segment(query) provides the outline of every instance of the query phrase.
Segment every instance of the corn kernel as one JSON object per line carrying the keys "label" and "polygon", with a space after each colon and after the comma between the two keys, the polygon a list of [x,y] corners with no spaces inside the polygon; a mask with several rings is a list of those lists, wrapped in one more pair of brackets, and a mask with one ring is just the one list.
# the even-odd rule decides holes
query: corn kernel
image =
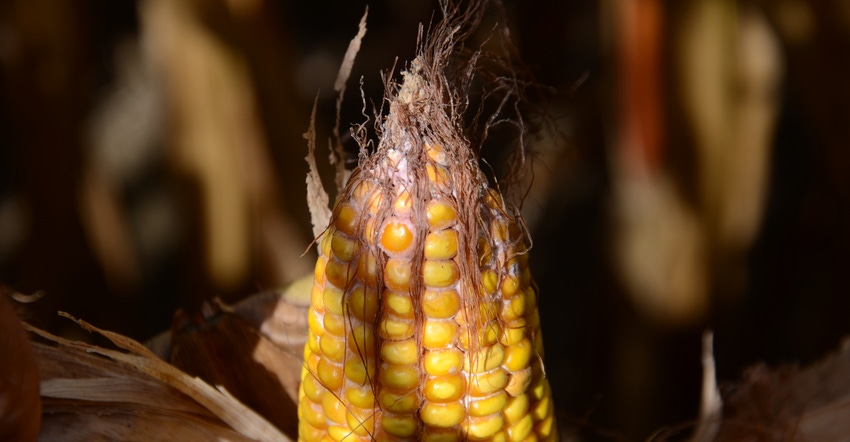
{"label": "corn kernel", "polygon": [[410,262],[407,260],[392,258],[387,261],[384,276],[384,283],[388,289],[400,291],[406,291],[409,289],[410,275]]}
{"label": "corn kernel", "polygon": [[326,232],[322,234],[319,244],[319,250],[320,254],[327,257],[331,255],[331,249],[332,251],[331,243],[331,239],[334,232],[337,232],[337,230],[331,227]]}
{"label": "corn kernel", "polygon": [[377,283],[377,273],[378,265],[374,254],[370,251],[364,250],[358,261],[356,275],[357,279],[370,287],[376,287]]}
{"label": "corn kernel", "polygon": [[317,350],[315,351],[311,350],[306,358],[305,357],[307,368],[306,366],[308,372],[313,374],[318,373],[318,364],[321,359],[320,354],[320,350],[318,350],[318,341],[316,341]]}
{"label": "corn kernel", "polygon": [[505,358],[505,350],[501,345],[496,344],[479,349],[473,354],[467,353],[467,358],[464,363],[464,370],[470,373],[481,373],[489,371],[501,366]]}
{"label": "corn kernel", "polygon": [[346,409],[343,403],[333,394],[327,394],[323,396],[322,405],[322,409],[327,418],[334,422],[339,424],[344,422]]}
{"label": "corn kernel", "polygon": [[554,426],[554,422],[553,415],[550,414],[547,418],[540,422],[535,425],[535,432],[541,439],[548,440],[548,438],[555,435]]}
{"label": "corn kernel", "polygon": [[423,390],[423,394],[426,400],[439,403],[459,400],[465,391],[465,378],[459,373],[453,375],[429,377],[426,382]]}
{"label": "corn kernel", "polygon": [[442,288],[451,286],[455,284],[459,277],[459,271],[455,262],[451,260],[427,260],[423,262],[422,272],[425,285],[431,288]]}
{"label": "corn kernel", "polygon": [[510,372],[516,372],[528,366],[532,353],[532,343],[526,338],[518,343],[507,348],[506,355],[504,361],[504,367]]}
{"label": "corn kernel", "polygon": [[445,151],[443,147],[439,145],[426,145],[426,152],[429,158],[433,161],[439,164],[444,165],[446,164],[446,155]]}
{"label": "corn kernel", "polygon": [[344,233],[350,237],[355,237],[358,222],[360,217],[358,212],[350,204],[340,204],[338,212],[334,221],[334,224],[338,230]]}
{"label": "corn kernel", "polygon": [[348,339],[348,347],[351,352],[362,357],[366,356],[370,357],[375,355],[375,341],[372,328],[369,324],[364,324],[355,327],[351,332]]}
{"label": "corn kernel", "polygon": [[416,366],[408,365],[404,365],[384,364],[379,373],[379,381],[383,386],[399,390],[407,391],[415,389],[418,385],[419,381],[419,374]]}
{"label": "corn kernel", "polygon": [[529,397],[525,394],[520,394],[509,399],[503,413],[507,422],[510,424],[517,422],[525,416],[530,414],[527,413],[529,406]]}
{"label": "corn kernel", "polygon": [[337,315],[342,315],[343,313],[342,301],[343,297],[343,291],[339,288],[333,285],[328,285],[323,292],[323,302],[326,310],[331,313]]}
{"label": "corn kernel", "polygon": [[305,421],[299,416],[299,438],[305,442],[320,442],[327,431],[322,429],[318,429],[309,424]]}
{"label": "corn kernel", "polygon": [[508,437],[511,442],[519,442],[523,441],[531,434],[533,427],[533,420],[531,414],[527,414],[517,422],[511,425],[507,430]]}
{"label": "corn kernel", "polygon": [[369,359],[365,360],[357,356],[347,358],[344,367],[345,377],[354,383],[361,385],[367,385],[370,379],[374,379],[375,365],[373,361]]}
{"label": "corn kernel", "polygon": [[426,164],[426,172],[429,180],[431,184],[437,186],[442,187],[446,186],[449,180],[447,171],[442,167],[436,165],[430,164]]}
{"label": "corn kernel", "polygon": [[454,343],[458,328],[455,322],[448,320],[434,320],[426,319],[424,322],[422,336],[422,345],[424,348],[431,349],[446,347]]}
{"label": "corn kernel", "polygon": [[500,318],[504,321],[510,322],[522,317],[525,313],[526,309],[526,299],[521,296],[508,300],[504,300],[502,303],[502,307],[499,313]]}
{"label": "corn kernel", "polygon": [[501,196],[497,190],[492,188],[486,189],[484,197],[484,204],[491,209],[495,209],[500,210],[504,208]]}
{"label": "corn kernel", "polygon": [[435,427],[446,428],[457,425],[462,421],[465,416],[465,412],[463,404],[459,401],[445,403],[439,403],[425,402],[420,411],[420,417],[425,424]]}
{"label": "corn kernel", "polygon": [[394,209],[395,213],[401,215],[409,213],[412,207],[413,202],[410,194],[407,190],[403,190],[400,194],[396,200],[394,204]]}
{"label": "corn kernel", "polygon": [[482,417],[470,417],[464,425],[465,428],[469,437],[475,439],[483,439],[493,437],[497,432],[503,428],[504,424],[504,419],[500,413]]}
{"label": "corn kernel", "polygon": [[381,345],[381,354],[382,360],[390,364],[407,365],[415,364],[419,359],[419,352],[416,343],[414,339],[408,339],[400,341],[384,341]]}
{"label": "corn kernel", "polygon": [[345,320],[343,316],[330,313],[326,313],[323,317],[323,322],[324,330],[329,333],[340,337],[344,336],[345,332]]}
{"label": "corn kernel", "polygon": [[324,286],[318,283],[314,283],[311,290],[311,307],[319,313],[324,313],[325,310],[322,298],[323,296]]}
{"label": "corn kernel", "polygon": [[508,231],[509,229],[507,222],[502,218],[497,218],[491,222],[490,229],[490,234],[492,239],[498,243],[503,243],[508,241],[509,237]]}
{"label": "corn kernel", "polygon": [[469,416],[480,417],[502,412],[506,407],[508,399],[508,395],[503,391],[499,391],[490,396],[480,399],[470,400],[468,407]]}
{"label": "corn kernel", "polygon": [[319,341],[319,336],[315,334],[312,330],[308,330],[307,344],[312,352],[320,356],[321,352]]}
{"label": "corn kernel", "polygon": [[511,298],[516,295],[519,291],[520,285],[519,279],[514,276],[508,275],[502,280],[501,287],[502,296],[506,298]]}
{"label": "corn kernel", "polygon": [[508,383],[505,388],[506,393],[515,397],[527,392],[533,378],[531,367],[527,367],[524,369],[510,374]]}
{"label": "corn kernel", "polygon": [[320,256],[317,260],[314,270],[315,283],[321,286],[323,286],[326,279],[326,270],[328,259],[326,256]]}
{"label": "corn kernel", "polygon": [[381,338],[393,340],[403,340],[413,337],[415,330],[412,320],[398,319],[391,317],[384,317],[381,322],[379,329],[379,333]]}
{"label": "corn kernel", "polygon": [[413,241],[413,234],[407,225],[398,221],[392,221],[385,224],[381,238],[381,244],[388,253],[395,254],[399,254],[403,253],[409,249]]}
{"label": "corn kernel", "polygon": [[531,406],[531,415],[535,421],[539,421],[544,419],[549,414],[551,402],[550,396],[545,396],[536,403]]}
{"label": "corn kernel", "polygon": [[308,373],[302,380],[302,389],[306,397],[314,403],[319,403],[322,399],[327,390],[313,374]]}
{"label": "corn kernel", "polygon": [[412,437],[418,429],[419,422],[415,416],[409,415],[398,415],[387,413],[386,412],[382,418],[382,427],[388,434],[399,437]]}
{"label": "corn kernel", "polygon": [[320,347],[323,355],[332,361],[340,363],[344,360],[345,354],[345,340],[341,337],[335,336],[329,333],[326,333],[320,337]]}
{"label": "corn kernel", "polygon": [[366,385],[362,386],[358,386],[348,387],[346,390],[346,398],[351,404],[360,408],[367,409],[373,408],[375,405],[375,397],[371,385]]}
{"label": "corn kernel", "polygon": [[321,441],[324,442],[328,438],[334,442],[351,442],[354,438],[351,431],[347,425],[334,425],[327,428],[328,435]]}
{"label": "corn kernel", "polygon": [[408,319],[413,319],[414,315],[412,303],[409,295],[406,293],[390,291],[386,291],[383,295],[383,299],[390,311],[400,317]]}
{"label": "corn kernel", "polygon": [[444,349],[442,350],[433,350],[427,351],[424,360],[424,367],[427,374],[433,376],[441,376],[456,373],[460,371],[463,365],[463,355],[458,349]]}
{"label": "corn kernel", "polygon": [[440,290],[426,289],[422,295],[422,309],[426,316],[436,319],[444,319],[453,317],[458,311],[460,307],[460,297],[456,291],[451,289]]}
{"label": "corn kernel", "polygon": [[424,250],[425,259],[432,260],[445,260],[450,259],[456,256],[458,248],[458,241],[457,232],[453,229],[447,229],[430,233],[426,236]]}
{"label": "corn kernel", "polygon": [[490,294],[494,293],[499,283],[499,276],[493,269],[488,269],[482,272],[481,279],[485,293],[489,295]]}
{"label": "corn kernel", "polygon": [[433,230],[438,230],[453,226],[457,219],[457,214],[449,201],[442,199],[434,199],[429,201],[426,207],[426,216],[430,226]]}
{"label": "corn kernel", "polygon": [[508,377],[506,372],[500,367],[489,372],[470,375],[470,394],[477,397],[489,395],[504,388],[507,384]]}
{"label": "corn kernel", "polygon": [[321,336],[324,332],[324,329],[322,325],[323,320],[315,310],[309,308],[308,313],[308,324],[309,330],[317,336]]}
{"label": "corn kernel", "polygon": [[317,372],[319,379],[328,390],[335,391],[339,389],[342,383],[343,372],[340,365],[333,363],[323,358],[318,361]]}
{"label": "corn kernel", "polygon": [[320,404],[316,404],[310,401],[301,401],[299,408],[299,413],[302,419],[314,428],[323,429],[327,427],[327,422]]}
{"label": "corn kernel", "polygon": [[369,411],[357,409],[356,407],[349,407],[345,414],[346,422],[355,435],[362,437],[370,436],[374,431],[374,426],[375,420],[374,411],[369,410]]}
{"label": "corn kernel", "polygon": [[339,288],[345,288],[355,274],[353,265],[349,262],[341,261],[335,258],[329,259],[325,269],[325,275],[328,282]]}
{"label": "corn kernel", "polygon": [[419,401],[418,392],[406,393],[397,393],[384,389],[379,392],[379,401],[383,410],[402,414],[415,412],[419,406]]}
{"label": "corn kernel", "polygon": [[377,312],[377,294],[375,289],[371,288],[365,288],[361,285],[358,285],[348,294],[348,310],[355,318],[368,323],[373,321]]}
{"label": "corn kernel", "polygon": [[340,232],[336,232],[332,237],[330,249],[331,249],[335,257],[343,261],[351,261],[356,252],[358,247],[356,242]]}
{"label": "corn kernel", "polygon": [[518,327],[513,327],[509,326],[503,328],[499,341],[503,346],[510,346],[518,344],[521,340],[525,338],[526,334],[525,327],[522,326]]}
{"label": "corn kernel", "polygon": [[442,428],[426,427],[420,437],[420,442],[459,442],[465,439],[460,436],[457,428]]}
{"label": "corn kernel", "polygon": [[478,244],[477,253],[479,257],[479,265],[482,266],[489,265],[492,263],[493,259],[492,247],[487,238],[482,236],[478,238]]}

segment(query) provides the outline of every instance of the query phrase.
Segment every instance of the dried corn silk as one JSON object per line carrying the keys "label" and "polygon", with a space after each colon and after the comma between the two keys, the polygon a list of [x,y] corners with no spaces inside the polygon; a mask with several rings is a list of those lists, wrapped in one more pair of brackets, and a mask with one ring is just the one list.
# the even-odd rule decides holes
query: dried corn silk
{"label": "dried corn silk", "polygon": [[461,36],[457,30],[481,18],[479,10],[466,13],[445,10],[446,20],[429,35],[418,56],[404,73],[401,87],[390,86],[389,112],[383,120],[380,142],[373,154],[362,156],[334,207],[332,221],[320,238],[309,316],[309,333],[299,395],[299,441],[424,440],[553,441],[557,439],[551,393],[544,372],[536,287],[529,273],[526,236],[480,169],[477,153],[464,134],[459,95],[463,93],[442,70]]}

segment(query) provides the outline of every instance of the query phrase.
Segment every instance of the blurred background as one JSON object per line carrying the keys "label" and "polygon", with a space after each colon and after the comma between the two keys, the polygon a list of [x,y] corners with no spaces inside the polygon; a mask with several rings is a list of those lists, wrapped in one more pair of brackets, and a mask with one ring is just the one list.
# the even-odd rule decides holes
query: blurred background
{"label": "blurred background", "polygon": [[[645,0],[559,1],[504,2],[512,38],[535,79],[553,90],[537,103],[546,110],[546,129],[530,143],[533,153],[521,190],[528,193],[522,211],[534,240],[531,264],[539,288],[548,370],[564,432],[584,440],[644,440],[659,430],[668,437],[685,435],[697,414],[700,385],[700,334],[707,328],[715,331],[715,354],[722,387],[755,362],[808,364],[832,350],[850,329],[850,148],[850,0]],[[326,141],[335,119],[334,82],[339,64],[366,6],[365,1],[171,0],[6,0],[0,3],[0,279],[6,292],[43,293],[45,297],[25,308],[27,320],[59,334],[79,334],[75,326],[55,315],[59,309],[142,341],[169,327],[176,308],[196,312],[202,302],[217,296],[230,303],[257,292],[279,288],[312,270],[311,231],[305,197],[305,131],[316,99],[319,154],[329,188],[332,184]],[[436,4],[426,1],[370,0],[368,30],[354,67],[340,118],[344,126],[364,121],[358,79],[367,101],[379,104],[384,89],[380,73],[413,57],[418,23],[431,21]],[[344,146],[354,156],[356,143],[343,135]]]}

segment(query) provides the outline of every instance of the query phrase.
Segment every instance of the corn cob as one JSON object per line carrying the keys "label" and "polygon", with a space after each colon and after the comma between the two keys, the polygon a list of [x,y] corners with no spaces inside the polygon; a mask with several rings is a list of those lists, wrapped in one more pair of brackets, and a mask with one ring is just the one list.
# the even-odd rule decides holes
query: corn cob
{"label": "corn cob", "polygon": [[556,441],[557,437],[550,388],[543,369],[543,349],[537,306],[537,291],[529,270],[525,236],[497,190],[492,188],[478,166],[478,158],[459,128],[454,109],[446,112],[440,74],[435,72],[439,55],[430,60],[415,59],[383,122],[381,141],[373,154],[362,156],[335,205],[331,223],[320,238],[309,312],[309,336],[305,347],[298,408],[300,441]]}

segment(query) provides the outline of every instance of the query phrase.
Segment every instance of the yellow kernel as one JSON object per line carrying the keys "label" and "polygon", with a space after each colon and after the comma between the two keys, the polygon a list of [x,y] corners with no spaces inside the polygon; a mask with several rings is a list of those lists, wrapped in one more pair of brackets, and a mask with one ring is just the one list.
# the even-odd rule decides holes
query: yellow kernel
{"label": "yellow kernel", "polygon": [[385,317],[382,320],[379,328],[380,336],[385,339],[398,340],[402,340],[410,338],[414,335],[415,329],[412,320],[402,319],[396,319],[392,317]]}
{"label": "yellow kernel", "polygon": [[486,294],[490,294],[494,293],[499,283],[499,279],[498,275],[495,271],[491,269],[487,269],[482,273],[481,277],[484,290]]}
{"label": "yellow kernel", "polygon": [[412,205],[412,199],[410,194],[407,190],[403,190],[400,194],[396,200],[394,204],[394,210],[396,214],[402,215],[410,212]]}
{"label": "yellow kernel", "polygon": [[344,366],[344,372],[346,377],[353,382],[360,385],[367,385],[369,380],[374,378],[375,369],[375,365],[372,359],[363,360],[359,355],[356,355],[347,359]]}
{"label": "yellow kernel", "polygon": [[350,333],[348,341],[348,347],[351,352],[361,357],[370,357],[375,355],[375,339],[372,328],[371,326],[365,324],[355,327]]}
{"label": "yellow kernel", "polygon": [[465,416],[465,412],[463,404],[459,401],[445,403],[439,403],[425,402],[420,411],[420,417],[425,424],[435,427],[446,428],[457,425],[462,421]]}
{"label": "yellow kernel", "polygon": [[505,408],[503,414],[507,422],[510,424],[517,422],[529,414],[527,413],[529,406],[529,400],[528,396],[524,394],[521,394],[517,396],[509,399]]}
{"label": "yellow kernel", "polygon": [[554,417],[550,414],[547,418],[540,422],[535,425],[535,433],[542,439],[546,440],[556,434],[554,424]]}
{"label": "yellow kernel", "polygon": [[501,335],[499,341],[502,345],[506,346],[510,346],[518,344],[521,340],[525,338],[526,334],[525,327],[504,327]]}
{"label": "yellow kernel", "polygon": [[471,400],[468,407],[468,412],[470,416],[479,417],[501,412],[505,409],[508,399],[508,395],[503,391],[499,391],[489,397],[473,400]]}
{"label": "yellow kernel", "polygon": [[464,440],[458,432],[457,427],[448,429],[442,428],[426,427],[420,437],[420,442],[460,442]]}
{"label": "yellow kernel", "polygon": [[432,164],[426,164],[426,172],[429,180],[432,184],[440,186],[445,186],[448,182],[448,172],[442,167]]}
{"label": "yellow kernel", "polygon": [[476,439],[492,438],[497,432],[503,428],[504,424],[503,416],[500,414],[494,414],[484,417],[470,417],[465,424],[464,427],[467,431],[468,437]]}
{"label": "yellow kernel", "polygon": [[331,242],[331,249],[335,257],[343,261],[351,261],[356,252],[358,247],[357,242],[344,235],[340,232],[336,232],[333,236]]}
{"label": "yellow kernel", "polygon": [[431,288],[440,288],[452,286],[457,282],[459,275],[459,271],[457,266],[453,260],[427,260],[423,262],[422,270],[423,278],[425,285]]}
{"label": "yellow kernel", "polygon": [[525,440],[530,435],[533,428],[533,420],[530,414],[527,414],[517,422],[513,424],[506,430],[510,441],[515,442],[519,442]]}
{"label": "yellow kernel", "polygon": [[491,261],[493,260],[492,247],[486,237],[478,237],[477,253],[479,257],[479,265],[483,266],[487,265],[491,265]]}
{"label": "yellow kernel", "polygon": [[[549,409],[551,402],[550,394],[547,394],[531,406],[531,414],[535,421],[539,421],[544,419],[549,413]],[[548,387],[548,381],[547,384]]]}
{"label": "yellow kernel", "polygon": [[536,354],[541,358],[545,357],[544,356],[544,350],[542,337],[542,333],[537,333],[534,337],[534,347]]}
{"label": "yellow kernel", "polygon": [[[321,354],[316,352],[312,351],[306,357],[307,368],[309,372],[314,374],[318,373],[318,362],[323,359],[318,355]],[[318,348],[318,341],[315,342]]]}
{"label": "yellow kernel", "polygon": [[310,401],[301,401],[299,407],[299,414],[301,419],[309,424],[313,427],[319,429],[325,429],[327,426],[327,420],[322,409],[321,404],[317,404]]}
{"label": "yellow kernel", "polygon": [[309,329],[308,333],[308,337],[307,342],[310,349],[313,353],[317,354],[321,354],[321,351],[319,343],[319,336]]}
{"label": "yellow kernel", "polygon": [[502,307],[499,315],[502,320],[508,322],[521,318],[525,314],[526,306],[526,301],[525,297],[519,296],[502,302]]}
{"label": "yellow kernel", "polygon": [[426,207],[426,217],[432,229],[437,230],[453,226],[457,219],[457,214],[449,201],[442,199],[435,199],[430,201],[429,201]]}
{"label": "yellow kernel", "polygon": [[508,383],[505,387],[505,391],[510,395],[516,397],[526,392],[527,392],[532,380],[532,376],[533,372],[530,366],[524,369],[510,374]]}
{"label": "yellow kernel", "polygon": [[453,375],[430,377],[426,380],[423,392],[425,399],[432,402],[444,402],[455,401],[461,398],[465,391],[465,381],[462,374],[458,373]]}
{"label": "yellow kernel", "polygon": [[427,351],[424,360],[424,367],[427,374],[433,376],[439,376],[451,374],[459,372],[463,365],[463,355],[459,350],[452,348],[453,349],[433,350]]}
{"label": "yellow kernel", "polygon": [[299,416],[299,421],[298,434],[299,438],[305,442],[320,442],[326,433],[325,429],[319,429],[314,427],[308,423]]}
{"label": "yellow kernel", "polygon": [[383,410],[402,414],[415,412],[419,406],[418,392],[406,393],[396,393],[382,388],[379,393],[379,401]]}
{"label": "yellow kernel", "polygon": [[363,409],[373,408],[375,404],[375,397],[371,385],[366,385],[362,386],[357,386],[346,388],[346,399],[353,405]]}
{"label": "yellow kernel", "polygon": [[414,314],[411,300],[409,294],[402,292],[388,291],[383,294],[383,298],[390,310],[397,315],[403,318],[413,318]]}
{"label": "yellow kernel", "polygon": [[508,241],[509,237],[508,231],[509,229],[508,225],[505,219],[501,218],[497,218],[491,222],[490,229],[490,234],[492,239],[498,243],[504,243]]}
{"label": "yellow kernel", "polygon": [[412,365],[404,365],[384,364],[379,373],[379,380],[382,386],[392,388],[399,390],[413,390],[418,386],[419,380],[419,373],[417,367]]}
{"label": "yellow kernel", "polygon": [[329,313],[337,315],[342,315],[343,313],[342,301],[343,297],[343,290],[332,285],[328,285],[323,292],[323,304]]}
{"label": "yellow kernel", "polygon": [[363,200],[363,204],[368,212],[373,215],[379,213],[382,203],[384,199],[384,195],[378,191],[374,191]]}
{"label": "yellow kernel", "polygon": [[375,256],[371,251],[364,251],[358,260],[356,275],[357,279],[361,281],[370,287],[376,287],[377,283],[377,270],[378,268]]}
{"label": "yellow kernel", "polygon": [[410,262],[407,260],[392,258],[387,261],[384,274],[384,283],[388,289],[400,291],[407,291],[409,287],[410,277]]}
{"label": "yellow kernel", "polygon": [[324,315],[323,319],[323,323],[325,331],[332,334],[336,336],[344,336],[345,332],[345,318],[341,315],[333,314],[329,312]]}
{"label": "yellow kernel", "polygon": [[343,204],[339,206],[334,223],[337,229],[350,237],[354,237],[356,235],[357,225],[359,221],[359,214],[350,204]]}
{"label": "yellow kernel", "polygon": [[489,372],[478,374],[474,374],[470,375],[470,394],[477,397],[489,395],[497,391],[505,388],[508,378],[507,374],[502,368],[498,368]]}
{"label": "yellow kernel", "polygon": [[333,228],[329,228],[326,232],[322,234],[320,242],[320,247],[319,251],[322,256],[329,257],[331,254],[332,247],[331,246],[331,239],[334,232],[337,232],[337,230]]}
{"label": "yellow kernel", "polygon": [[413,241],[413,234],[408,226],[402,222],[392,221],[385,225],[381,237],[381,244],[385,250],[389,253],[399,254],[405,252],[411,245]]}
{"label": "yellow kernel", "polygon": [[320,256],[317,260],[314,270],[314,274],[315,282],[320,285],[323,285],[326,280],[326,267],[328,262],[328,258],[324,256]]}
{"label": "yellow kernel", "polygon": [[453,344],[458,331],[457,324],[452,321],[446,320],[433,320],[425,319],[423,327],[422,340],[422,344],[424,348],[430,349],[446,347]]}
{"label": "yellow kernel", "polygon": [[457,292],[451,289],[439,290],[426,289],[422,296],[422,309],[426,316],[436,319],[444,319],[453,317],[458,311],[460,307],[460,298]]}
{"label": "yellow kernel", "polygon": [[319,404],[327,390],[314,375],[308,373],[302,381],[302,388],[305,395],[310,400]]}
{"label": "yellow kernel", "polygon": [[506,355],[504,362],[504,367],[510,372],[515,372],[523,369],[529,366],[529,362],[532,354],[532,343],[526,338],[518,343],[507,348]]}
{"label": "yellow kernel", "polygon": [[416,432],[418,428],[418,420],[415,416],[409,415],[398,415],[387,413],[385,413],[382,418],[382,427],[388,434],[399,437],[412,437]]}
{"label": "yellow kernel", "polygon": [[324,286],[318,283],[314,283],[311,290],[311,307],[319,313],[324,313],[325,310],[323,302],[323,296]]}
{"label": "yellow kernel", "polygon": [[363,180],[358,183],[351,194],[352,200],[362,207],[375,192],[375,184],[370,181]]}
{"label": "yellow kernel", "polygon": [[497,344],[480,349],[474,354],[467,354],[469,355],[464,363],[464,370],[470,373],[480,373],[492,370],[500,366],[505,358],[505,351],[501,345]]}
{"label": "yellow kernel", "polygon": [[484,203],[490,208],[499,210],[504,208],[501,196],[497,190],[491,188],[487,190],[484,196]]}
{"label": "yellow kernel", "polygon": [[416,343],[414,339],[408,339],[400,341],[384,341],[381,345],[381,356],[383,361],[391,364],[406,365],[415,364],[419,359],[419,352]]}
{"label": "yellow kernel", "polygon": [[520,286],[520,281],[514,276],[509,275],[502,280],[501,287],[502,295],[506,298],[510,298],[517,294],[519,290]]}
{"label": "yellow kernel", "polygon": [[332,361],[340,363],[344,360],[345,354],[345,340],[341,337],[335,336],[329,333],[320,336],[320,347],[323,355]]}
{"label": "yellow kernel", "polygon": [[322,442],[329,440],[329,442],[348,442],[353,439],[351,430],[350,430],[347,425],[334,425],[327,428],[328,433],[326,437],[322,439]]}
{"label": "yellow kernel", "polygon": [[439,164],[444,165],[446,164],[446,155],[445,151],[442,146],[436,145],[426,145],[426,152],[429,158],[433,161]]}
{"label": "yellow kernel", "polygon": [[371,288],[365,288],[361,285],[357,285],[350,293],[348,297],[348,311],[356,318],[367,323],[373,321],[377,312],[377,294],[375,289]]}
{"label": "yellow kernel", "polygon": [[356,435],[362,437],[370,436],[374,431],[375,416],[373,410],[361,410],[350,406],[345,414],[347,424]]}
{"label": "yellow kernel", "polygon": [[329,259],[325,269],[325,274],[328,282],[339,288],[345,288],[354,275],[354,267],[352,263],[339,260],[335,258]]}
{"label": "yellow kernel", "polygon": [[446,229],[430,233],[426,236],[424,250],[425,259],[432,260],[445,260],[453,258],[457,254],[458,246],[458,241],[457,232],[453,229]]}
{"label": "yellow kernel", "polygon": [[334,391],[338,390],[342,382],[342,368],[337,364],[333,363],[323,358],[318,361],[317,371],[319,379],[328,390]]}
{"label": "yellow kernel", "polygon": [[325,394],[322,403],[322,408],[327,418],[336,423],[343,423],[345,418],[345,406],[334,394]]}
{"label": "yellow kernel", "polygon": [[537,298],[535,289],[533,287],[529,287],[524,291],[525,297],[525,302],[526,306],[525,308],[526,312],[532,311],[537,309]]}
{"label": "yellow kernel", "polygon": [[308,309],[308,324],[309,330],[313,332],[316,336],[320,336],[324,333],[323,320],[315,310],[311,308],[312,309]]}

